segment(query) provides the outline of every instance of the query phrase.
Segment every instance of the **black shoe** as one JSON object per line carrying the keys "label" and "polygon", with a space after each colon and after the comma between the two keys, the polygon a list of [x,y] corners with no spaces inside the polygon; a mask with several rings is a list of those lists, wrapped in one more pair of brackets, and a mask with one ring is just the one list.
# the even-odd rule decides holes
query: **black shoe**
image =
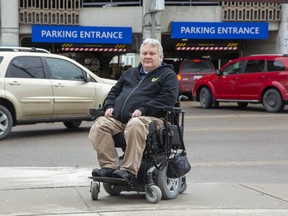
{"label": "black shoe", "polygon": [[130,182],[134,181],[136,178],[137,177],[130,172],[126,170],[115,170],[112,175],[112,177],[119,178],[123,179]]}
{"label": "black shoe", "polygon": [[94,177],[111,177],[113,172],[115,171],[115,169],[109,168],[104,168],[98,169],[100,168],[95,168],[94,170],[93,168],[92,175]]}

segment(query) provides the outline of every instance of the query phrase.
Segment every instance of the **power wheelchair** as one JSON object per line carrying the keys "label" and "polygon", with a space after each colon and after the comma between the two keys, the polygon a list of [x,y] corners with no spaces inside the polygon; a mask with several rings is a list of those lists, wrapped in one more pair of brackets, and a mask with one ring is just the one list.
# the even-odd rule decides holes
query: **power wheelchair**
{"label": "power wheelchair", "polygon": [[[152,122],[149,127],[149,131],[146,142],[146,147],[144,151],[140,168],[135,181],[129,182],[123,179],[108,177],[88,177],[91,179],[90,190],[92,200],[98,200],[98,196],[100,191],[100,183],[102,183],[105,191],[112,196],[118,195],[123,191],[128,191],[145,192],[146,199],[150,203],[156,203],[162,199],[172,199],[176,198],[178,194],[183,193],[187,187],[186,179],[185,175],[178,178],[168,178],[167,175],[168,164],[170,160],[182,152],[185,148],[183,140],[184,122],[184,112],[181,107],[181,100],[188,99],[184,96],[180,96],[175,106],[166,110],[165,121],[164,127],[156,130],[156,125]],[[119,157],[121,161],[125,153],[125,147],[126,145],[123,133],[119,133],[113,137],[116,148],[121,148],[123,152],[123,155]],[[92,109],[90,111],[91,115],[99,115],[99,110]]]}

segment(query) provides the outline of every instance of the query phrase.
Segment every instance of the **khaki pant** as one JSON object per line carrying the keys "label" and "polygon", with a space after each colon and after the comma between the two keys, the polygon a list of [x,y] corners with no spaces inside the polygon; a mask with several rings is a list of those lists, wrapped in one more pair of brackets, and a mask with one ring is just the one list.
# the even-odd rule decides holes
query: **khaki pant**
{"label": "khaki pant", "polygon": [[[97,157],[101,168],[105,167],[108,168],[118,169],[118,168],[130,171],[132,174],[137,175],[137,173],[141,164],[142,156],[146,145],[146,141],[149,130],[149,125],[152,121],[156,121],[157,128],[163,127],[163,120],[155,117],[143,116],[135,118],[131,118],[127,124],[124,124],[117,120],[112,118],[102,116],[97,118],[95,122],[92,126],[89,133],[89,138],[93,146],[97,153]],[[124,136],[126,143],[126,148],[123,161],[121,165],[119,163],[119,157],[117,152],[115,146],[113,139],[113,135],[123,131],[124,131]]]}

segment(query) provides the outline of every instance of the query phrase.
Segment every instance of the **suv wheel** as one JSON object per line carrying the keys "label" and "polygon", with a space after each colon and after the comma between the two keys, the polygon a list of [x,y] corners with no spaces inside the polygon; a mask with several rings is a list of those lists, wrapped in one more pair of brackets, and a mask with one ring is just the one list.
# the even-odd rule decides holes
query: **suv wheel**
{"label": "suv wheel", "polygon": [[12,129],[13,125],[13,119],[11,114],[9,110],[5,107],[1,105],[0,106],[0,140],[1,140],[7,137],[10,133]]}
{"label": "suv wheel", "polygon": [[209,89],[205,87],[203,87],[200,91],[199,99],[200,101],[201,107],[207,109],[212,107],[213,100],[212,99],[212,95]]}
{"label": "suv wheel", "polygon": [[267,112],[271,112],[274,113],[282,111],[285,105],[283,102],[282,98],[279,92],[275,89],[270,89],[266,91],[263,96],[262,103],[264,107],[264,108]]}
{"label": "suv wheel", "polygon": [[78,121],[66,121],[62,123],[66,126],[66,127],[70,129],[74,129],[79,128],[80,124],[81,126],[82,121],[80,120]]}

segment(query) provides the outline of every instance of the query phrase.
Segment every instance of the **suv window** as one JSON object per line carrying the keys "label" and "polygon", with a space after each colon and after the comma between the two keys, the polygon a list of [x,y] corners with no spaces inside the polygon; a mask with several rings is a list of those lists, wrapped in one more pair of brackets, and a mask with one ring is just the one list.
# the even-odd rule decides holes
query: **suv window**
{"label": "suv window", "polygon": [[49,67],[50,72],[52,77],[52,79],[73,80],[85,80],[85,78],[81,69],[75,65],[67,61],[61,60],[63,59],[50,58],[46,58],[47,63]]}
{"label": "suv window", "polygon": [[7,70],[6,77],[21,78],[44,78],[45,76],[43,65],[40,57],[21,56],[23,57],[15,57],[10,63]]}
{"label": "suv window", "polygon": [[182,65],[181,72],[181,73],[190,72],[202,72],[213,71],[215,70],[213,64],[209,61],[194,60],[192,61],[184,61]]}
{"label": "suv window", "polygon": [[246,71],[248,73],[259,72],[263,72],[265,67],[265,60],[250,60],[247,62]]}
{"label": "suv window", "polygon": [[242,69],[244,65],[245,62],[243,61],[238,61],[240,62],[236,62],[228,66],[222,71],[223,75],[239,74],[242,73]]}
{"label": "suv window", "polygon": [[276,61],[272,60],[268,60],[267,63],[268,71],[285,71],[285,67],[283,63],[280,61],[274,60]]}

